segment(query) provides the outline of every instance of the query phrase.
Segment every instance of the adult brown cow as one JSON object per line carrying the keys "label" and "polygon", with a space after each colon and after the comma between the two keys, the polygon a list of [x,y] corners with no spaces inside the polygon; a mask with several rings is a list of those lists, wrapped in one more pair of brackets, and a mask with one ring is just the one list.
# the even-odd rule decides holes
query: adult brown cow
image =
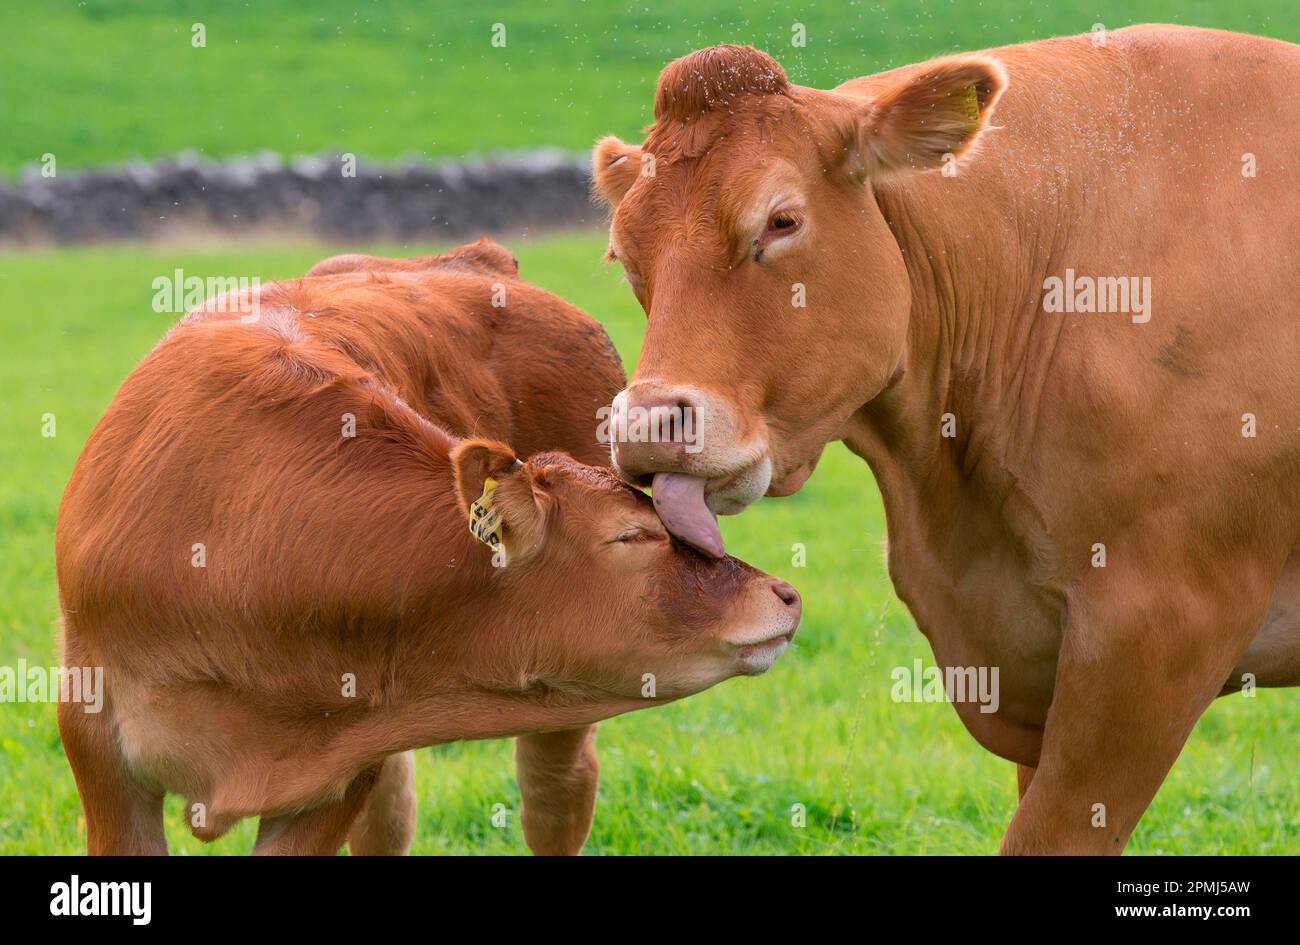
{"label": "adult brown cow", "polygon": [[[185,793],[190,827],[202,840],[219,836],[241,817],[260,816],[257,853],[331,853],[350,835],[354,852],[404,852],[414,816],[409,749],[452,740],[520,735],[516,756],[527,842],[537,853],[574,853],[583,845],[592,815],[597,775],[590,726],[601,718],[685,696],[734,675],[764,672],[790,642],[801,605],[793,588],[735,560],[711,561],[669,539],[646,498],[608,473],[539,446],[598,455],[595,414],[622,380],[621,366],[599,326],[571,306],[517,278],[509,252],[484,241],[449,255],[412,261],[333,259],[316,270],[335,274],[266,286],[219,299],[186,316],[127,378],[84,448],[64,496],[56,536],[65,664],[104,670],[103,711],[59,703],[59,727],[85,809],[90,853],[166,853],[161,801],[166,792]],[[466,517],[483,507],[488,550],[469,531]],[[435,416],[471,438],[461,440],[429,421]]]}
{"label": "adult brown cow", "polygon": [[653,125],[640,149],[607,138],[595,148],[596,188],[614,208],[610,246],[649,318],[642,358],[616,409],[693,417],[701,438],[695,450],[664,442],[617,443],[615,459],[625,477],[657,486],[669,527],[707,551],[721,548],[712,513],[736,513],[763,495],[787,495],[803,485],[827,441],[841,440],[870,465],[884,495],[890,576],[943,667],[1000,667],[1001,710],[986,714],[970,701],[955,708],[982,746],[1021,765],[1021,801],[1001,846],[1004,852],[1120,852],[1208,702],[1249,682],[1271,687],[1300,684],[1300,293],[1300,164],[1289,129],[1300,128],[1300,47],[1263,38],[1155,25],[953,56],[850,81],[830,91],[792,86],[775,60],[746,46],[704,49],[668,65],[658,82]]}

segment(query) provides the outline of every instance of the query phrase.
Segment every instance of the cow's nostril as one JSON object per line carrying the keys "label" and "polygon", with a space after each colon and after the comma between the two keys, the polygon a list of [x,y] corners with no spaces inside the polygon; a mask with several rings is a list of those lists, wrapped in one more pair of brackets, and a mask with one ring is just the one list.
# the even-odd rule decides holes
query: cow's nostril
{"label": "cow's nostril", "polygon": [[800,596],[797,590],[789,582],[779,581],[772,584],[772,590],[785,606],[793,607],[800,605]]}
{"label": "cow's nostril", "polygon": [[667,398],[641,403],[634,403],[630,409],[643,411],[643,428],[649,430],[651,442],[682,444],[687,442],[698,422],[696,406],[688,399],[683,397]]}
{"label": "cow's nostril", "polygon": [[618,404],[610,430],[613,441],[613,460],[623,477],[634,484],[646,485],[654,473],[682,471],[685,454],[697,451],[700,438],[700,417],[698,407],[690,397],[680,395],[628,396],[624,394]]}

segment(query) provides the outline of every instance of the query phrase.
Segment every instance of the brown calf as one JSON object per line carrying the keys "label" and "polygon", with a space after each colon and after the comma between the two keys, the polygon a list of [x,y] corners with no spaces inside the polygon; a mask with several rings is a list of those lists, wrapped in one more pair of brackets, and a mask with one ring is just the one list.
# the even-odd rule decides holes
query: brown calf
{"label": "brown calf", "polygon": [[[161,800],[167,791],[189,798],[187,813],[196,836],[211,839],[242,817],[261,816],[257,853],[334,853],[349,835],[357,852],[400,852],[410,842],[410,755],[414,747],[474,738],[522,735],[517,752],[526,841],[537,852],[578,852],[588,832],[596,775],[590,727],[599,719],[692,694],[737,674],[767,670],[793,635],[800,611],[798,595],[788,586],[733,559],[707,559],[669,539],[646,498],[605,471],[544,451],[517,463],[516,450],[485,437],[457,440],[430,416],[467,433],[512,438],[522,456],[546,443],[591,456],[597,449],[595,411],[621,373],[601,329],[575,309],[515,278],[513,262],[501,248],[482,244],[418,266],[330,262],[335,274],[261,287],[223,310],[217,301],[183,319],[127,378],[86,445],[66,491],[55,546],[63,611],[65,664],[104,667],[106,698],[101,714],[60,705],[60,729],[88,819],[88,848],[93,853],[165,853]],[[501,543],[491,551],[466,526],[475,501],[489,504]]]}

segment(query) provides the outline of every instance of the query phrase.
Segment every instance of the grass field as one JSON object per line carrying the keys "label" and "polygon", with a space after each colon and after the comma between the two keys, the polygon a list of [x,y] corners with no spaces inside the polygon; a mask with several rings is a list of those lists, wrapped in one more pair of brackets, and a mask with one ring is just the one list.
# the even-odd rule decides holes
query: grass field
{"label": "grass field", "polygon": [[[632,137],[648,122],[655,79],[665,61],[719,41],[752,43],[776,55],[796,82],[821,86],[942,53],[1087,31],[1098,21],[1111,29],[1142,22],[1173,22],[1225,28],[1300,40],[1294,0],[879,0],[791,4],[777,0],[673,0],[463,3],[459,0],[259,0],[255,3],[215,4],[201,0],[53,0],[39,5],[0,3],[0,86],[7,90],[0,114],[0,175],[53,153],[60,170],[193,148],[215,156],[270,149],[288,154],[327,151],[390,159],[409,152],[437,156],[551,145],[583,150],[603,132]],[[203,23],[205,47],[192,46],[193,24]],[[505,46],[492,46],[493,25],[505,26]],[[794,23],[806,27],[805,45],[795,45]]]}
{"label": "grass field", "polygon": [[[882,562],[883,525],[879,499],[865,464],[833,447],[802,494],[765,502],[723,525],[730,549],[768,571],[790,578],[804,594],[807,615],[796,645],[766,678],[734,680],[680,704],[611,720],[601,728],[602,783],[589,853],[991,853],[1014,807],[1014,767],[987,754],[967,736],[948,705],[892,703],[889,670],[929,656],[925,643],[890,590]],[[152,279],[179,267],[193,275],[258,274],[263,280],[299,274],[328,250],[251,245],[234,251],[178,252],[130,247],[0,255],[0,404],[0,665],[57,661],[52,535],[59,496],[81,445],[120,381],[174,318],[151,311]],[[1300,845],[1300,693],[1291,689],[1223,700],[1211,708],[1135,836],[1129,850],[1139,853],[1298,853]],[[53,705],[0,705],[0,853],[75,853],[85,848],[79,803],[58,739]],[[415,852],[524,852],[516,815],[503,829],[491,825],[493,804],[519,810],[509,742],[456,744],[418,752],[421,822]],[[601,264],[602,238],[586,233],[513,244],[526,277],[572,300],[603,321],[631,366],[642,332],[642,316],[615,270]],[[240,853],[251,848],[252,822],[208,847],[186,833],[178,798],[167,807],[169,837],[174,853]],[[806,545],[807,567],[791,567],[791,546]],[[56,416],[57,436],[42,437],[42,416]],[[806,809],[806,826],[792,824],[794,804]],[[415,246],[375,251],[409,255],[430,249]]]}

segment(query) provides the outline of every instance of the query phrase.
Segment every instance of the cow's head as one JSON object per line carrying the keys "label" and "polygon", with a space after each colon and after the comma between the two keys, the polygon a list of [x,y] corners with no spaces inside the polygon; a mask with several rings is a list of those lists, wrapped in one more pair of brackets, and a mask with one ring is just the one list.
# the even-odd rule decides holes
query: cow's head
{"label": "cow's head", "polygon": [[824,449],[854,412],[882,391],[901,368],[912,296],[902,254],[876,202],[872,185],[888,177],[929,172],[961,159],[974,146],[1006,82],[998,62],[983,56],[952,57],[885,86],[870,98],[791,86],[777,61],[750,47],[720,46],[693,53],[666,66],[659,80],[652,127],[640,148],[607,137],[594,148],[594,187],[613,209],[609,247],[649,318],[644,347],[632,381],[614,404],[614,462],[626,478],[670,497],[657,503],[672,531],[709,553],[721,553],[721,541],[710,513],[735,514],[764,494],[785,495],[800,489]]}
{"label": "cow's head", "polygon": [[488,440],[468,440],[453,451],[458,498],[467,509],[483,496],[486,480],[492,479],[490,511],[499,518],[499,554],[504,554],[491,596],[501,614],[492,618],[494,672],[530,679],[541,693],[579,699],[585,694],[646,697],[648,683],[659,700],[692,694],[735,675],[757,675],[769,669],[794,636],[801,614],[801,598],[792,586],[731,557],[708,558],[670,537],[644,494],[620,481],[610,470],[582,465],[563,453],[536,454],[520,465],[509,447]]}

